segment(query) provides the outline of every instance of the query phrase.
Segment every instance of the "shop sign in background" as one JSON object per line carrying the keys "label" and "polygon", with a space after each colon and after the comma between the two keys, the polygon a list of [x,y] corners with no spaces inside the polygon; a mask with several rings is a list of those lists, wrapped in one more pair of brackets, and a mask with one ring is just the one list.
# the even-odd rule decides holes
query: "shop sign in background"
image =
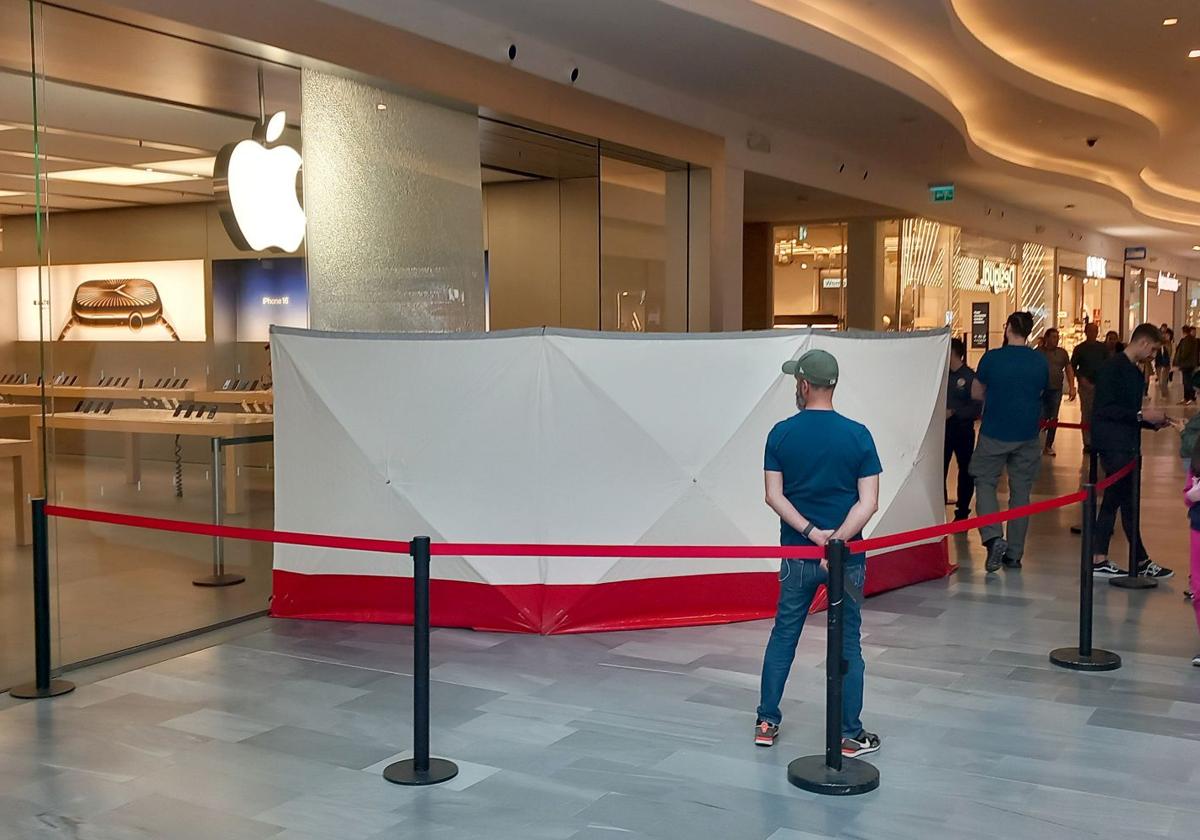
{"label": "shop sign in background", "polygon": [[990,313],[990,304],[986,302],[973,302],[971,308],[971,349],[987,349],[989,345]]}

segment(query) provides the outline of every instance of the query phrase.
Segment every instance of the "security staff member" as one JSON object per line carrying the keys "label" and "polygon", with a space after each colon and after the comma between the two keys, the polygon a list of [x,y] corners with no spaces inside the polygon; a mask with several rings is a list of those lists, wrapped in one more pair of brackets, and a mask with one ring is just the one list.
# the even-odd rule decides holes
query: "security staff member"
{"label": "security staff member", "polygon": [[947,475],[952,459],[957,459],[957,488],[955,521],[965,520],[969,517],[975,482],[968,471],[975,442],[975,424],[981,415],[982,403],[972,398],[971,388],[976,372],[966,364],[966,346],[962,339],[954,338],[951,342],[947,392],[944,458],[944,480]]}

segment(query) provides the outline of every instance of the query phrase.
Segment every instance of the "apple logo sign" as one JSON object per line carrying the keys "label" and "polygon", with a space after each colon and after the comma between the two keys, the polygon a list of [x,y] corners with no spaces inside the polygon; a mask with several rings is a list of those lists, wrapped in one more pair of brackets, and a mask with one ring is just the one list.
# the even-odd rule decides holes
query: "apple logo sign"
{"label": "apple logo sign", "polygon": [[280,110],[265,121],[256,124],[251,138],[226,144],[218,154],[214,169],[214,185],[217,192],[226,191],[230,207],[221,212],[222,221],[233,242],[244,251],[281,250],[294,253],[304,239],[306,218],[297,196],[297,176],[302,163],[301,155],[291,146],[277,143],[286,124],[286,113]]}

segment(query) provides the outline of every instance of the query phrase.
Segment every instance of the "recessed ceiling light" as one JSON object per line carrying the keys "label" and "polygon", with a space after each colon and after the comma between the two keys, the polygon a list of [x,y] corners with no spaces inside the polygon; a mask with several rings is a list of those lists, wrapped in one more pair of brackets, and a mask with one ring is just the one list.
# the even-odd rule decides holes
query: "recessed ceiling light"
{"label": "recessed ceiling light", "polygon": [[382,103],[377,103],[376,108],[379,111],[387,111],[387,104],[380,102]]}
{"label": "recessed ceiling light", "polygon": [[1175,17],[1171,17],[1163,19],[1162,26],[1172,26],[1176,25],[1179,21],[1179,19]]}
{"label": "recessed ceiling light", "polygon": [[1194,49],[1189,52],[1188,57],[1192,59],[1200,58],[1200,49]]}
{"label": "recessed ceiling light", "polygon": [[133,187],[193,180],[196,176],[211,177],[215,158],[207,157],[152,162],[134,167],[110,166],[58,171],[47,173],[48,179],[78,182]]}
{"label": "recessed ceiling light", "polygon": [[1193,247],[1192,245],[1192,250],[1196,251],[1200,251],[1200,245],[1194,245]]}

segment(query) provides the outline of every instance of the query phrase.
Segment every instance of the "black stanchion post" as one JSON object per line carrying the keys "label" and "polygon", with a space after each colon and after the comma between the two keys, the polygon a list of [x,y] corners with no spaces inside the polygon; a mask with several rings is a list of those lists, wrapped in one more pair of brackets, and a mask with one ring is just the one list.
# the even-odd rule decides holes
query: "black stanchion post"
{"label": "black stanchion post", "polygon": [[828,570],[827,648],[826,747],[824,755],[811,755],[795,759],[788,765],[788,779],[791,784],[810,792],[827,795],[854,795],[866,793],[879,787],[879,771],[866,761],[854,758],[844,758],[841,753],[842,705],[843,681],[847,668],[843,656],[843,600],[845,596],[845,568],[848,551],[844,541],[832,541],[825,547]]}
{"label": "black stanchion post", "polygon": [[383,776],[387,781],[407,786],[427,786],[447,781],[458,775],[458,766],[448,760],[430,757],[429,736],[430,715],[429,702],[430,663],[429,659],[430,641],[429,583],[430,577],[430,537],[414,537],[409,546],[414,564],[414,666],[413,757],[392,764],[385,768]]}
{"label": "black stanchion post", "polygon": [[1116,653],[1092,648],[1094,578],[1092,570],[1092,560],[1096,514],[1096,492],[1094,482],[1084,486],[1086,496],[1083,505],[1083,534],[1080,565],[1080,600],[1079,643],[1078,648],[1071,647],[1055,649],[1048,655],[1053,664],[1069,669],[1091,671],[1110,671],[1121,667],[1121,659]]}
{"label": "black stanchion post", "polygon": [[[1089,460],[1088,479],[1087,483],[1094,487],[1098,482],[1098,455],[1096,450],[1088,445],[1087,452]],[[1083,534],[1083,528],[1082,524],[1079,526],[1071,526],[1071,532],[1075,534]],[[1092,562],[1088,557],[1089,563]]]}
{"label": "black stanchion post", "polygon": [[[235,585],[245,582],[245,576],[226,572],[225,567],[223,538],[215,534],[212,539],[213,553],[212,574],[192,580],[193,585],[200,587],[221,587]],[[222,525],[223,497],[223,485],[222,472],[224,468],[222,439],[214,436],[211,440],[212,464],[212,485],[213,503],[212,514],[213,524],[218,526]]]}
{"label": "black stanchion post", "polygon": [[1140,534],[1140,518],[1141,472],[1142,460],[1139,437],[1138,451],[1134,457],[1135,464],[1132,472],[1128,479],[1131,483],[1132,511],[1132,534],[1127,534],[1129,545],[1129,566],[1127,575],[1110,578],[1108,583],[1119,588],[1142,590],[1156,588],[1158,584],[1157,580],[1139,575],[1140,568],[1137,550]]}
{"label": "black stanchion post", "polygon": [[42,699],[61,695],[74,691],[75,685],[68,681],[51,678],[51,630],[48,527],[44,499],[32,499],[31,504],[32,512],[34,609],[35,627],[35,682],[13,688],[10,692],[11,697],[22,699]]}

